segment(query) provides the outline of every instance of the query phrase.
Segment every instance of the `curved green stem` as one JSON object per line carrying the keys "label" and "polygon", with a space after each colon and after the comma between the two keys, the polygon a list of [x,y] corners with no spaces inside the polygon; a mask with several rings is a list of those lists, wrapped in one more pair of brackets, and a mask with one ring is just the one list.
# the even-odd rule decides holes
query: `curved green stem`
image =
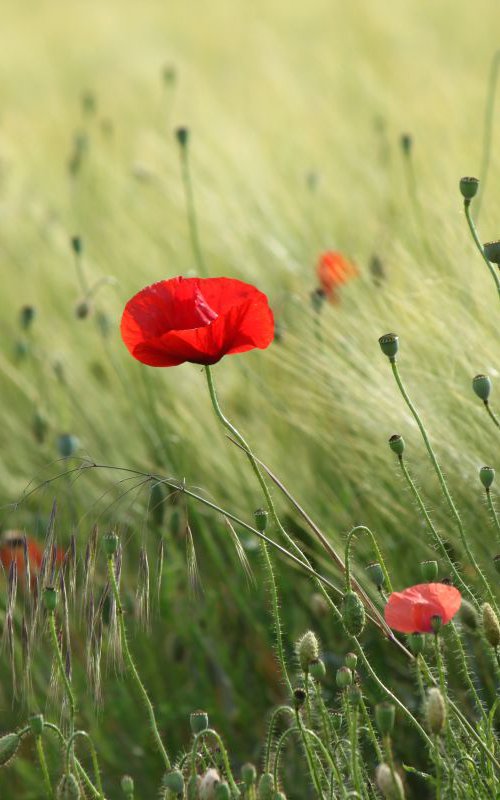
{"label": "curved green stem", "polygon": [[493,422],[497,428],[500,428],[500,423],[497,417],[493,411],[492,411],[489,403],[487,400],[483,402],[485,403],[484,404],[487,412],[490,418]]}
{"label": "curved green stem", "polygon": [[489,488],[486,489],[486,494],[488,506],[494,522],[497,533],[498,538],[500,539],[500,522],[491,496],[491,492]]}
{"label": "curved green stem", "polygon": [[102,786],[97,754],[96,750],[91,737],[86,731],[81,730],[79,731],[75,731],[69,738],[66,747],[66,770],[69,771],[69,767],[71,751],[74,740],[78,737],[85,737],[88,741],[94,773],[99,799],[104,800],[104,796]]}
{"label": "curved green stem", "polygon": [[494,111],[498,74],[498,70],[500,63],[500,50],[497,50],[493,57],[491,65],[488,83],[488,89],[485,109],[483,135],[482,158],[480,172],[480,190],[478,198],[476,216],[479,216],[485,189],[488,173],[490,161]]}
{"label": "curved green stem", "polygon": [[240,797],[240,792],[235,782],[230,765],[228,755],[222,739],[214,729],[208,728],[201,731],[194,736],[191,754],[191,771],[192,775],[196,775],[196,761],[198,750],[198,743],[205,737],[210,735],[215,739],[220,749],[226,774],[233,796],[237,798]]}
{"label": "curved green stem", "polygon": [[114,598],[120,633],[120,637],[126,664],[129,672],[133,679],[139,694],[144,703],[149,719],[151,730],[167,771],[171,770],[171,763],[166,750],[164,746],[159,732],[153,707],[142,681],[136,668],[129,648],[124,618],[123,609],[115,574],[113,557],[111,554],[108,558],[108,576]]}
{"label": "curved green stem", "polygon": [[324,800],[324,795],[321,787],[321,783],[317,769],[314,752],[310,748],[305,730],[298,710],[296,710],[295,715],[298,728],[299,728],[305,751],[306,757],[311,775],[318,797]]}
{"label": "curved green stem", "polygon": [[76,704],[70,683],[66,673],[58,640],[55,622],[55,615],[54,611],[49,611],[48,615],[49,621],[49,628],[59,673],[65,689],[70,711],[70,735],[72,735],[74,731],[74,726],[76,710]]}
{"label": "curved green stem", "polygon": [[368,534],[371,540],[372,544],[377,560],[380,564],[382,569],[387,589],[391,594],[393,590],[389,575],[382,555],[375,537],[371,530],[367,526],[361,525],[353,527],[347,536],[345,548],[345,581],[346,591],[349,591],[351,587],[350,566],[350,550],[353,537],[356,533],[361,532]]}
{"label": "curved green stem", "polygon": [[458,655],[464,680],[473,697],[478,710],[485,719],[487,718],[486,712],[472,680],[467,663],[466,656],[462,642],[453,620],[451,620],[445,630],[450,630]]}
{"label": "curved green stem", "polygon": [[500,297],[500,278],[494,267],[488,259],[486,255],[470,212],[470,207],[471,201],[465,198],[464,205],[465,214],[471,234],[478,250],[484,261],[492,277],[499,295]]}
{"label": "curved green stem", "polygon": [[42,738],[41,736],[36,736],[35,739],[36,750],[42,773],[48,797],[53,800],[54,794],[50,779],[44,752]]}
{"label": "curved green stem", "polygon": [[274,730],[277,719],[280,714],[284,713],[294,716],[294,711],[290,706],[280,705],[272,712],[269,722],[264,765],[264,772],[269,772],[271,757],[272,742],[274,735]]}
{"label": "curved green stem", "polygon": [[185,190],[188,222],[191,242],[192,247],[199,274],[203,277],[208,277],[208,272],[202,253],[199,236],[192,183],[190,169],[188,147],[188,143],[180,147],[182,175]]}

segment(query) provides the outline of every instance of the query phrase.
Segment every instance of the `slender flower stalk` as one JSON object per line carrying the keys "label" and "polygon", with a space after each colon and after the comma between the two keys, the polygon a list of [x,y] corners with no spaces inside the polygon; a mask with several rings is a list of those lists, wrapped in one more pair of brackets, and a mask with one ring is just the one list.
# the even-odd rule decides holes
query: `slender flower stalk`
{"label": "slender flower stalk", "polygon": [[212,728],[206,728],[194,736],[191,752],[191,774],[196,776],[196,762],[198,751],[198,744],[202,742],[205,737],[209,736],[213,737],[216,741],[221,754],[225,770],[232,794],[236,798],[240,797],[240,792],[235,782],[226,749],[223,741],[219,734]]}
{"label": "slender flower stalk", "polygon": [[48,610],[49,630],[53,648],[60,677],[63,683],[69,707],[70,727],[70,737],[74,731],[76,708],[76,704],[73,692],[67,675],[60,648],[56,629],[55,618],[55,614],[54,610]]}
{"label": "slender flower stalk", "polygon": [[488,259],[486,255],[482,244],[479,238],[477,230],[470,211],[471,200],[466,198],[464,200],[464,209],[467,222],[475,244],[491,275],[495,284],[499,298],[500,296],[500,278],[497,271]]}
{"label": "slender flower stalk", "polygon": [[482,156],[480,172],[481,188],[478,198],[476,213],[476,218],[478,218],[480,212],[488,175],[491,155],[491,147],[493,127],[494,112],[496,93],[500,63],[500,50],[497,50],[492,59],[489,77],[484,119],[483,133]]}
{"label": "slender flower stalk", "polygon": [[69,772],[70,762],[70,758],[74,741],[78,737],[83,737],[87,739],[89,746],[94,773],[99,799],[104,800],[104,795],[101,780],[97,754],[93,741],[89,734],[86,731],[80,730],[74,732],[69,738],[66,747],[66,768]]}
{"label": "slender flower stalk", "polygon": [[307,735],[298,710],[296,710],[295,714],[297,726],[300,732],[303,743],[307,761],[311,775],[318,797],[322,800],[324,800],[324,795],[321,786],[321,782],[319,776],[314,752],[309,744]]}
{"label": "slender flower stalk", "polygon": [[346,591],[349,591],[351,587],[350,562],[350,551],[352,541],[356,533],[366,533],[370,538],[376,556],[376,560],[380,563],[382,569],[387,590],[391,593],[393,590],[389,575],[383,558],[374,535],[368,526],[360,525],[353,528],[349,533],[346,540],[345,551],[345,581]]}
{"label": "slender flower stalk", "polygon": [[48,770],[41,736],[35,736],[35,743],[37,755],[42,773],[47,794],[47,796],[53,800],[54,794]]}
{"label": "slender flower stalk", "polygon": [[190,133],[187,128],[180,128],[176,130],[176,135],[180,148],[180,153],[182,176],[186,196],[187,214],[191,243],[199,274],[203,277],[207,277],[208,271],[203,257],[198,228],[190,166],[189,151],[189,141]]}
{"label": "slender flower stalk", "polygon": [[495,528],[497,533],[497,537],[500,541],[500,521],[491,496],[491,492],[489,486],[486,490],[486,495],[488,507],[495,525]]}

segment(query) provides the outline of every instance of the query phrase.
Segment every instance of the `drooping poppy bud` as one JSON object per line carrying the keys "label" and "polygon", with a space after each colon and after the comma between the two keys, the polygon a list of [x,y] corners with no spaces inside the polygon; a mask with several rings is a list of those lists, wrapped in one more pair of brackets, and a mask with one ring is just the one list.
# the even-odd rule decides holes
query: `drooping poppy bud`
{"label": "drooping poppy bud", "polygon": [[375,585],[379,590],[383,587],[384,583],[384,574],[381,566],[379,562],[372,562],[366,567],[366,571],[369,578]]}
{"label": "drooping poppy bud", "polygon": [[80,800],[81,796],[79,786],[77,781],[73,774],[69,773],[63,775],[57,787],[57,800]]}
{"label": "drooping poppy bud", "polygon": [[355,591],[348,591],[344,596],[342,604],[342,618],[345,630],[349,635],[357,637],[362,633],[365,623],[365,610],[363,604]]}
{"label": "drooping poppy bud", "polygon": [[8,733],[0,738],[0,767],[6,766],[15,757],[22,738],[16,733]]}
{"label": "drooping poppy bud", "polygon": [[376,783],[383,796],[387,800],[401,800],[404,796],[404,791],[402,782],[400,776],[394,771],[394,776],[389,765],[385,763],[382,763],[377,766],[376,773]]}
{"label": "drooping poppy bud", "polygon": [[444,727],[446,720],[446,709],[444,699],[440,691],[437,687],[432,687],[427,691],[426,710],[426,714],[429,730],[434,734],[440,734]]}
{"label": "drooping poppy bud", "polygon": [[486,258],[491,262],[496,264],[500,264],[500,239],[495,241],[489,242],[484,244],[483,247]]}
{"label": "drooping poppy bud", "polygon": [[42,735],[44,726],[44,718],[42,714],[32,715],[29,719],[30,728],[33,736],[38,737]]}
{"label": "drooping poppy bud", "polygon": [[184,780],[182,772],[178,769],[174,769],[168,773],[164,776],[163,781],[164,787],[170,791],[174,794],[178,795],[182,795],[184,791]]}

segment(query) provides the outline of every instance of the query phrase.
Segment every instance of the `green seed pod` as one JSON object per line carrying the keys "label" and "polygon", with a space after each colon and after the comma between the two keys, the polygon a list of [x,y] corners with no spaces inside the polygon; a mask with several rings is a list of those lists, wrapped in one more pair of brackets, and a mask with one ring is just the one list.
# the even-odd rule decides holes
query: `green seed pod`
{"label": "green seed pod", "polygon": [[80,445],[78,438],[76,436],[69,434],[65,433],[58,436],[57,441],[57,445],[59,453],[62,458],[68,458],[72,456],[76,452]]}
{"label": "green seed pod", "polygon": [[112,556],[116,553],[118,546],[119,541],[118,537],[115,532],[110,532],[104,537],[103,542],[104,549],[107,556]]}
{"label": "green seed pod", "polygon": [[133,797],[134,789],[134,782],[131,776],[127,775],[123,775],[121,779],[121,789],[126,798]]}
{"label": "green seed pod", "polygon": [[473,199],[477,193],[479,185],[479,180],[474,177],[461,177],[459,184],[460,191],[464,199],[469,200]]}
{"label": "green seed pod", "polygon": [[321,681],[325,677],[326,673],[326,668],[324,662],[319,658],[311,661],[309,667],[309,672],[311,676],[314,680]]}
{"label": "green seed pod", "polygon": [[385,763],[377,765],[376,774],[376,783],[383,796],[387,800],[399,800],[405,797],[404,792],[403,784],[400,777],[397,772],[394,772],[394,778],[390,766]]}
{"label": "green seed pod", "polygon": [[429,560],[427,561],[421,562],[421,573],[424,581],[429,582],[435,582],[438,575],[438,565],[437,561],[433,560]]}
{"label": "green seed pod", "polygon": [[215,800],[230,800],[231,796],[229,787],[226,782],[220,782],[215,789]]}
{"label": "green seed pod", "polygon": [[489,489],[493,483],[495,476],[495,471],[492,467],[486,466],[482,466],[479,471],[479,477],[481,482],[485,489]]}
{"label": "green seed pod", "polygon": [[300,687],[293,689],[293,700],[295,709],[300,709],[304,705],[306,698],[306,693],[304,689]]}
{"label": "green seed pod", "polygon": [[184,127],[178,127],[175,132],[175,135],[179,144],[183,148],[187,146],[189,140],[190,132],[188,128],[183,126]]}
{"label": "green seed pod", "polygon": [[242,766],[241,771],[241,775],[243,782],[248,789],[254,785],[256,781],[257,777],[257,771],[255,767],[252,763],[247,763]]}
{"label": "green seed pod", "polygon": [[496,264],[500,264],[500,239],[495,241],[489,242],[484,244],[483,247],[486,258],[491,262]]}
{"label": "green seed pod", "polygon": [[351,652],[346,654],[344,661],[345,664],[349,669],[354,670],[356,669],[358,660],[358,656],[354,653]]}
{"label": "green seed pod", "polygon": [[50,612],[54,612],[57,604],[57,591],[53,586],[48,586],[43,589],[43,599],[44,605],[46,610]]}
{"label": "green seed pod", "polygon": [[345,630],[351,636],[359,636],[363,631],[365,623],[365,609],[360,599],[356,593],[352,591],[348,591],[344,596],[342,606],[342,617]]}
{"label": "green seed pod", "polygon": [[187,800],[199,800],[199,792],[201,784],[201,777],[198,775],[192,775],[188,781],[187,788]]}
{"label": "green seed pod", "polygon": [[393,434],[389,439],[389,445],[392,451],[398,456],[402,456],[405,448],[405,443],[403,437],[399,434]]}
{"label": "green seed pod", "polygon": [[273,800],[275,790],[274,779],[272,773],[263,773],[260,779],[258,789],[258,800]]}
{"label": "green seed pod", "polygon": [[494,648],[498,647],[500,643],[500,625],[495,612],[489,603],[484,603],[482,607],[482,618],[484,634],[489,644]]}
{"label": "green seed pod", "polygon": [[264,533],[266,530],[268,522],[268,514],[267,510],[263,508],[258,508],[254,513],[255,524],[258,531]]}
{"label": "green seed pod", "polygon": [[446,709],[444,699],[440,691],[437,687],[432,687],[427,691],[426,710],[426,714],[429,730],[434,734],[440,734],[444,727],[446,720]]}
{"label": "green seed pod", "polygon": [[78,783],[75,777],[70,773],[63,775],[57,788],[57,800],[80,800],[81,795]]}
{"label": "green seed pod", "polygon": [[303,672],[307,672],[311,661],[313,661],[319,657],[319,643],[314,631],[309,630],[298,639],[296,645],[296,651],[298,655],[301,668]]}
{"label": "green seed pod", "polygon": [[353,675],[351,670],[348,667],[344,666],[337,670],[336,675],[336,681],[337,685],[341,690],[351,685],[353,680]]}
{"label": "green seed pod", "polygon": [[376,562],[372,562],[366,566],[366,571],[369,578],[375,585],[379,589],[383,588],[384,582],[384,574],[380,563]]}
{"label": "green seed pod", "polygon": [[29,721],[31,732],[33,736],[38,737],[42,735],[44,726],[44,718],[42,714],[38,714],[30,716]]}
{"label": "green seed pod", "polygon": [[425,641],[424,636],[420,633],[416,632],[407,636],[408,645],[412,653],[416,656],[423,652],[425,645]]}
{"label": "green seed pod", "polygon": [[182,795],[184,791],[184,779],[181,770],[175,769],[166,774],[163,779],[163,783],[165,788],[169,790],[174,794],[178,795]]}
{"label": "green seed pod", "polygon": [[30,328],[36,316],[36,311],[35,307],[30,305],[26,305],[21,308],[19,315],[19,319],[20,325],[23,330],[26,330]]}
{"label": "green seed pod", "polygon": [[391,735],[394,728],[395,718],[395,706],[389,702],[381,702],[375,708],[375,718],[377,726],[382,736],[386,736]]}
{"label": "green seed pod", "polygon": [[350,703],[353,708],[357,708],[361,704],[362,698],[362,694],[361,690],[358,685],[354,684],[349,686],[347,691],[348,697]]}
{"label": "green seed pod", "polygon": [[479,398],[485,402],[487,401],[489,397],[491,392],[492,386],[490,378],[486,375],[482,374],[478,374],[473,378],[472,383],[472,387],[475,393]]}
{"label": "green seed pod", "polygon": [[390,360],[395,360],[399,347],[399,339],[397,335],[393,333],[389,333],[380,337],[378,341],[382,351]]}
{"label": "green seed pod", "polygon": [[204,711],[198,710],[191,713],[190,716],[190,725],[192,733],[195,735],[205,730],[209,727],[209,723],[208,714]]}
{"label": "green seed pod", "polygon": [[477,612],[473,605],[465,599],[463,599],[458,613],[461,622],[465,626],[472,631],[476,630],[478,627],[478,617]]}
{"label": "green seed pod", "polygon": [[8,733],[0,738],[0,767],[6,766],[15,756],[17,752],[21,739],[21,737],[16,733]]}

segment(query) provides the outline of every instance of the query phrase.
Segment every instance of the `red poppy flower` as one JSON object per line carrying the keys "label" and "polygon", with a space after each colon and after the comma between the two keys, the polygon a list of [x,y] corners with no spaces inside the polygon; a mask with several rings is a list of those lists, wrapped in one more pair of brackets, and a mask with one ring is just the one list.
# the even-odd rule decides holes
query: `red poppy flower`
{"label": "red poppy flower", "polygon": [[404,633],[428,633],[432,632],[431,618],[438,615],[444,624],[448,623],[459,610],[461,603],[461,594],[455,587],[440,583],[426,583],[410,587],[401,592],[392,592],[385,608],[385,620],[392,629]]}
{"label": "red poppy flower", "polygon": [[135,358],[145,364],[158,367],[170,367],[186,362],[208,365],[218,362],[224,355],[244,352],[256,348],[264,349],[270,345],[274,335],[274,319],[266,296],[253,286],[238,280],[226,278],[177,278],[161,281],[145,288],[129,300],[123,313],[121,324],[121,333],[124,343]]}
{"label": "red poppy flower", "polygon": [[340,252],[331,251],[327,251],[320,256],[316,268],[316,272],[320,287],[330,301],[334,303],[337,299],[337,295],[336,291],[338,287],[346,283],[358,274],[358,270],[354,264],[346,259]]}

